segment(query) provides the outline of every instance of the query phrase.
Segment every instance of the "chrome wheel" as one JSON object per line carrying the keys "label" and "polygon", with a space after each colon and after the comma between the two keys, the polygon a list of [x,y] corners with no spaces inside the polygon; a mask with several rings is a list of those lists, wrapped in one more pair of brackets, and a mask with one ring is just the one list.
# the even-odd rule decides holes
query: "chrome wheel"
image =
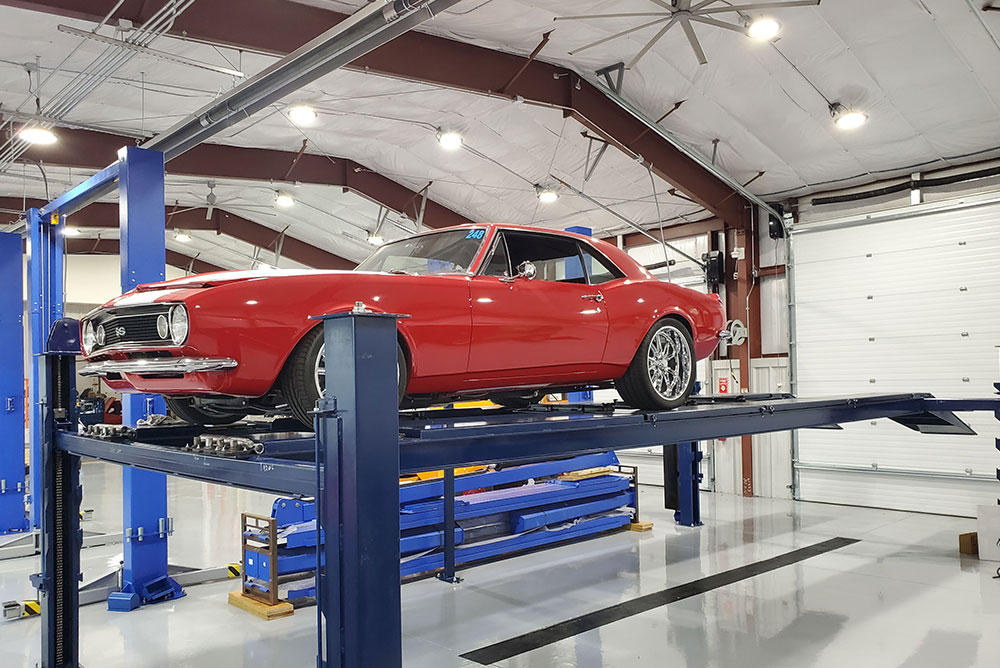
{"label": "chrome wheel", "polygon": [[[314,366],[314,380],[318,395],[321,397],[325,396],[325,378],[326,374],[325,363],[325,343],[319,349]],[[397,360],[397,385],[402,382],[402,370]]]}
{"label": "chrome wheel", "polygon": [[668,325],[656,331],[649,344],[647,358],[647,375],[652,388],[663,400],[674,401],[685,395],[693,368],[691,351],[683,334],[675,327]]}
{"label": "chrome wheel", "polygon": [[319,349],[314,366],[314,380],[318,395],[322,398],[325,394],[325,343]]}

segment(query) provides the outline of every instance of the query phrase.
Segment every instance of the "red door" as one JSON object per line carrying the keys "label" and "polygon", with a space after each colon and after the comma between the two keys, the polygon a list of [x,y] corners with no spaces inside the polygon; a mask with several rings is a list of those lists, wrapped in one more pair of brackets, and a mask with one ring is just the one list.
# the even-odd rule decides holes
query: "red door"
{"label": "red door", "polygon": [[601,363],[609,328],[608,317],[599,288],[589,285],[583,277],[567,278],[575,275],[571,267],[579,265],[575,240],[553,235],[505,232],[510,255],[508,275],[526,258],[537,266],[536,278],[506,278],[494,275],[475,276],[471,281],[472,338],[469,362],[469,373],[511,371],[503,376],[513,378],[535,376],[541,371],[562,366]]}

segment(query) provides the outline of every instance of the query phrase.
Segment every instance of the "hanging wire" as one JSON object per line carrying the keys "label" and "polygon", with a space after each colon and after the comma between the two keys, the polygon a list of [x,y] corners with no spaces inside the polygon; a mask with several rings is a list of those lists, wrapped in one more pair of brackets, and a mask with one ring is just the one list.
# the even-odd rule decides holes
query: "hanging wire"
{"label": "hanging wire", "polygon": [[657,193],[656,185],[650,162],[646,164],[651,184],[656,209],[657,219],[659,227],[661,245],[663,249],[666,265],[668,282],[672,282],[670,262],[667,252],[667,245],[665,239],[663,221],[661,214]]}
{"label": "hanging wire", "polygon": [[[563,138],[568,118],[567,116],[564,116],[563,121],[557,140],[556,144],[551,157],[548,169],[546,173],[550,175]],[[532,216],[531,223],[534,224],[539,208],[540,201],[536,196],[536,201]]]}

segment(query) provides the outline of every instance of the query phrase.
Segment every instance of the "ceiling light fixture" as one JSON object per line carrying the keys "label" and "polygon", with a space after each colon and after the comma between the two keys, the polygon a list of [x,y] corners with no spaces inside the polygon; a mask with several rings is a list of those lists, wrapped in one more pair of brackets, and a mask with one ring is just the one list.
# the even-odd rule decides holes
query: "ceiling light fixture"
{"label": "ceiling light fixture", "polygon": [[551,188],[536,185],[536,192],[539,202],[545,204],[550,204],[556,202],[560,197],[558,192]]}
{"label": "ceiling light fixture", "polygon": [[777,36],[780,31],[781,27],[779,22],[771,18],[764,17],[753,20],[747,27],[747,35],[753,39],[762,40],[770,40]]}
{"label": "ceiling light fixture", "polygon": [[449,151],[455,151],[463,147],[464,141],[463,136],[456,131],[446,131],[440,128],[437,133],[437,139],[442,148]]}
{"label": "ceiling light fixture", "polygon": [[64,227],[62,231],[64,236],[80,236],[80,229],[73,227]]}
{"label": "ceiling light fixture", "polygon": [[298,105],[290,108],[288,112],[288,116],[293,123],[298,126],[308,126],[314,124],[318,118],[318,113],[312,107],[305,105]]}
{"label": "ceiling light fixture", "polygon": [[865,124],[869,119],[868,115],[861,111],[847,108],[841,102],[834,102],[829,107],[831,115],[837,127],[844,130],[850,130],[859,128]]}
{"label": "ceiling light fixture", "polygon": [[34,144],[47,145],[57,142],[57,136],[48,129],[35,127],[23,128],[18,134],[18,137],[27,142]]}
{"label": "ceiling light fixture", "polygon": [[188,234],[181,231],[175,231],[173,237],[175,241],[182,243],[187,243],[191,241],[192,237]]}
{"label": "ceiling light fixture", "polygon": [[368,236],[368,243],[374,246],[380,246],[386,242],[383,237],[379,235],[373,233]]}
{"label": "ceiling light fixture", "polygon": [[285,193],[278,192],[275,196],[275,200],[274,201],[275,205],[281,208],[289,208],[295,205],[295,201],[293,197]]}

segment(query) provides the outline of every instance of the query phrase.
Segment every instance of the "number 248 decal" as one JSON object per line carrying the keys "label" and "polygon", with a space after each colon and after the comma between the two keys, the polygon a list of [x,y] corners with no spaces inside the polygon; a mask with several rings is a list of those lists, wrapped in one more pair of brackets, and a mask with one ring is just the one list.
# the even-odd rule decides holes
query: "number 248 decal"
{"label": "number 248 decal", "polygon": [[470,230],[465,238],[468,239],[482,239],[485,234],[485,229],[474,229]]}

